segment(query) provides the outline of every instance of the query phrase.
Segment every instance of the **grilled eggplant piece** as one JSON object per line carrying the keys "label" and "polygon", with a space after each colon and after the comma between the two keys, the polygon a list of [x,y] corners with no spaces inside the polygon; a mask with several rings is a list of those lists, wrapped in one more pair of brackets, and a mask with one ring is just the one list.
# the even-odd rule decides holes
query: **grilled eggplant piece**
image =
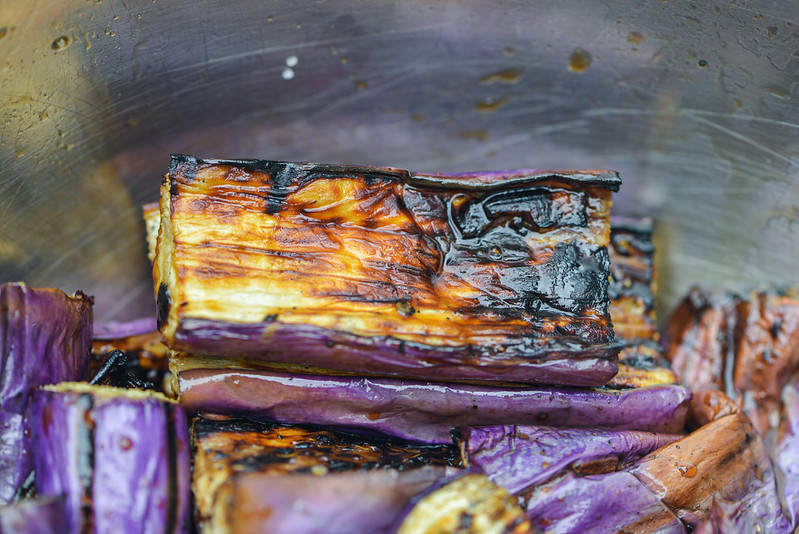
{"label": "grilled eggplant piece", "polygon": [[763,436],[779,422],[780,391],[799,371],[799,300],[792,294],[754,293],[746,300],[732,293],[708,293],[694,288],[677,308],[668,324],[666,336],[667,355],[684,384],[695,390],[711,387],[720,389],[739,404]]}
{"label": "grilled eggplant piece", "polygon": [[243,415],[289,423],[351,426],[379,431],[401,438],[433,443],[451,443],[451,428],[457,427],[519,423],[615,429],[636,429],[660,432],[678,432],[683,428],[691,393],[681,385],[622,390],[532,387],[520,388],[404,381],[382,378],[362,378],[284,374],[264,371],[195,369],[181,372],[179,378],[181,403],[190,411]]}
{"label": "grilled eggplant piece", "polygon": [[[95,323],[92,353],[92,363],[89,374],[93,377],[92,383],[122,387],[137,387],[141,389],[154,389],[174,398],[177,394],[171,389],[172,382],[169,370],[169,351],[161,342],[161,334],[157,330],[155,317],[139,319],[127,322]],[[119,352],[123,353],[122,359]]]}
{"label": "grilled eggplant piece", "polygon": [[31,432],[28,412],[31,392],[38,386],[71,380],[83,380],[86,376],[90,357],[92,329],[92,300],[81,293],[71,297],[56,289],[36,289],[27,287],[24,283],[7,283],[0,286],[0,503],[9,503],[31,472]]}
{"label": "grilled eggplant piece", "polygon": [[534,532],[529,520],[515,498],[503,488],[492,483],[483,474],[470,472],[462,475],[414,499],[415,503],[405,515],[395,534],[522,534]]}
{"label": "grilled eggplant piece", "polygon": [[783,403],[782,412],[774,455],[774,461],[784,509],[792,528],[799,526],[799,383],[795,381],[786,386],[783,391],[782,398]]}
{"label": "grilled eggplant piece", "polygon": [[193,484],[201,530],[209,532],[285,532],[290,533],[333,532],[351,533],[386,532],[411,497],[445,475],[449,466],[458,464],[459,457],[455,446],[419,445],[378,438],[371,438],[325,429],[263,424],[239,419],[215,421],[200,418],[193,425],[195,456]]}
{"label": "grilled eggplant piece", "polygon": [[610,194],[621,184],[616,173],[593,171],[519,171],[454,175],[424,175],[397,169],[285,163],[258,160],[242,161],[202,160],[175,155],[162,187],[160,227],[154,269],[159,323],[167,347],[199,355],[252,358],[373,374],[440,379],[494,380],[589,386],[605,384],[617,371],[615,342],[608,307],[608,254]]}
{"label": "grilled eggplant piece", "polygon": [[620,471],[598,475],[578,476],[573,473],[568,473],[545,484],[536,487],[522,496],[526,503],[526,512],[534,527],[541,532],[564,534],[578,534],[586,532],[656,533],[684,533],[686,529],[676,516],[662,503],[654,493],[628,472]]}
{"label": "grilled eggplant piece", "polygon": [[470,465],[480,468],[492,482],[515,494],[546,482],[565,471],[570,470],[579,475],[597,474],[620,470],[657,449],[677,440],[681,436],[670,434],[658,434],[640,431],[612,431],[593,429],[560,429],[538,426],[493,426],[462,429],[465,461]]}
{"label": "grilled eggplant piece", "polygon": [[34,401],[34,460],[37,492],[42,496],[62,495],[66,497],[67,533],[85,532],[106,533],[118,532],[179,533],[188,531],[190,516],[189,446],[187,424],[181,406],[157,393],[75,383],[66,383],[55,386],[47,386],[39,391]]}
{"label": "grilled eggplant piece", "polygon": [[47,497],[45,498],[24,500],[11,505],[0,507],[0,534],[63,534],[66,521],[66,511],[63,497]]}
{"label": "grilled eggplant piece", "polygon": [[645,340],[658,341],[659,335],[655,316],[654,299],[654,247],[652,241],[653,224],[651,219],[632,219],[613,216],[610,221],[610,242],[609,249],[611,279],[609,288],[610,308],[616,338],[631,340]]}
{"label": "grilled eggplant piece", "polygon": [[637,340],[632,342],[625,342],[625,346],[619,354],[619,372],[607,385],[614,388],[639,387],[646,387],[660,385],[675,384],[679,382],[669,362],[665,357],[661,348],[656,343],[646,340]]}
{"label": "grilled eggplant piece", "polygon": [[692,527],[696,526],[709,515],[713,500],[740,503],[739,515],[762,526],[766,532],[785,532],[790,526],[781,513],[773,469],[762,440],[747,418],[738,412],[721,416],[683,438],[658,450],[638,461],[630,470],[640,481],[654,492],[679,518]]}

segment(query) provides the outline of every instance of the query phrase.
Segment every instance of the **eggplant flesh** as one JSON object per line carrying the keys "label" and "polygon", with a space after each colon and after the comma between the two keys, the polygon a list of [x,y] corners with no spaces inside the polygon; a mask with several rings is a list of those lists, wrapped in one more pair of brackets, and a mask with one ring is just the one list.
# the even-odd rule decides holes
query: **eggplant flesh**
{"label": "eggplant flesh", "polygon": [[387,532],[411,497],[445,475],[448,469],[460,461],[455,446],[420,445],[382,438],[368,437],[326,429],[264,424],[240,419],[212,420],[201,418],[194,421],[192,434],[195,452],[193,483],[200,529],[205,532],[285,532],[289,533],[336,532],[348,533]]}
{"label": "eggplant flesh", "polygon": [[568,470],[581,475],[599,474],[621,470],[651,452],[677,440],[681,436],[672,434],[661,434],[639,431],[613,431],[594,429],[557,428],[537,426],[494,426],[462,429],[465,460],[469,465],[478,467],[495,483],[516,494],[547,481]]}
{"label": "eggplant flesh", "polygon": [[380,375],[601,386],[616,373],[617,352],[608,307],[608,254],[610,193],[620,186],[616,173],[593,171],[516,171],[455,175],[427,175],[392,169],[255,161],[204,160],[175,155],[163,185],[154,271],[159,323],[166,344],[172,349],[199,355],[248,358],[301,364]]}
{"label": "eggplant flesh", "polygon": [[71,296],[55,289],[30,288],[23,283],[0,284],[0,503],[9,503],[31,472],[32,441],[30,423],[30,399],[33,391],[39,386],[65,381],[86,379],[89,364],[92,330],[92,300],[81,293]]}
{"label": "eggplant flesh", "polygon": [[680,383],[669,362],[665,357],[663,351],[658,344],[647,340],[638,340],[630,342],[624,342],[624,346],[619,355],[619,372],[608,382],[607,386],[615,388],[636,387],[644,387]]}
{"label": "eggplant flesh", "polygon": [[484,474],[468,472],[456,477],[452,480],[414,499],[415,503],[404,516],[395,534],[522,534],[534,532],[529,520],[515,498],[505,489],[489,481]]}
{"label": "eggplant flesh", "polygon": [[451,443],[451,429],[458,427],[503,424],[545,424],[553,426],[592,427],[611,429],[634,429],[670,433],[679,432],[685,423],[691,393],[685,388],[677,385],[623,390],[532,387],[521,388],[408,381],[380,378],[358,378],[335,376],[295,375],[263,371],[240,370],[193,369],[179,372],[180,402],[190,411],[238,415],[297,424],[339,425],[374,430],[401,438],[431,443]]}
{"label": "eggplant flesh", "polygon": [[64,383],[39,390],[35,399],[35,431],[34,462],[36,470],[36,488],[39,495],[49,496],[64,495],[66,502],[66,533],[88,532],[103,533],[122,532],[175,533],[188,532],[190,520],[189,446],[187,424],[181,406],[158,393],[76,383]]}

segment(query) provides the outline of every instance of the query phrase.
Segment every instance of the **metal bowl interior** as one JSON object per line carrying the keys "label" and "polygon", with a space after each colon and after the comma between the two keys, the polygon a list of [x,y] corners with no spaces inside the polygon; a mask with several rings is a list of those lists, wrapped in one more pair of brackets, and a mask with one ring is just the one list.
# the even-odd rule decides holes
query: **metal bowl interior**
{"label": "metal bowl interior", "polygon": [[692,283],[735,288],[795,285],[799,250],[799,104],[799,3],[636,2],[631,0],[544,2],[540,1],[366,2],[226,2],[67,0],[56,2],[6,2],[0,16],[0,252],[0,278],[93,293],[99,319],[124,319],[152,313],[153,297],[140,205],[154,199],[172,152],[229,158],[257,158],[396,166],[421,171],[456,171],[515,168],[608,168],[620,171],[624,184],[615,201],[615,213],[655,218],[660,318]]}

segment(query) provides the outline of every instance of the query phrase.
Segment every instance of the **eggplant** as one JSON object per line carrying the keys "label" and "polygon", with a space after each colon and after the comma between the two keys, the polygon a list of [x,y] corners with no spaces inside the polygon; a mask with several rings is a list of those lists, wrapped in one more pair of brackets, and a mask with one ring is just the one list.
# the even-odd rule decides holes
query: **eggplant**
{"label": "eggplant", "polygon": [[610,235],[609,252],[611,277],[609,287],[610,309],[616,338],[630,340],[645,340],[658,341],[659,337],[654,304],[654,246],[652,241],[653,223],[651,219],[635,219],[613,216],[610,220]]}
{"label": "eggplant", "polygon": [[30,393],[39,386],[64,381],[85,379],[89,365],[92,331],[92,300],[80,292],[71,297],[56,289],[32,289],[23,283],[0,284],[0,392],[0,503],[9,503],[31,473],[31,434],[29,416]]}
{"label": "eggplant", "polygon": [[680,436],[672,434],[661,434],[639,431],[615,431],[595,429],[556,428],[539,426],[490,426],[462,429],[465,461],[471,466],[476,466],[493,482],[515,494],[544,483],[565,471],[569,470],[579,475],[597,474],[618,471],[657,449],[677,440]]}
{"label": "eggplant", "polygon": [[782,395],[782,414],[773,457],[784,510],[793,529],[799,526],[799,383],[793,381],[784,388]]}
{"label": "eggplant", "polygon": [[678,518],[665,506],[655,494],[626,470],[604,474],[583,476],[568,473],[545,484],[537,486],[521,496],[525,502],[526,512],[533,526],[540,532],[556,534],[579,534],[587,532],[607,532],[675,534],[687,532]]}
{"label": "eggplant", "polygon": [[635,341],[624,342],[624,346],[619,355],[619,372],[608,382],[607,386],[615,388],[638,387],[645,387],[680,383],[670,364],[659,345],[652,341],[646,340],[637,340]]}
{"label": "eggplant", "polygon": [[451,443],[451,429],[458,427],[503,424],[546,424],[552,426],[591,427],[611,429],[632,429],[671,433],[678,432],[684,425],[691,393],[681,385],[622,390],[532,387],[521,388],[406,381],[383,378],[358,378],[338,376],[295,375],[265,371],[225,369],[192,369],[179,372],[180,403],[189,411],[239,415],[296,424],[306,423],[347,426],[374,430],[401,438],[431,443]]}
{"label": "eggplant", "polygon": [[396,531],[397,534],[522,534],[534,532],[529,520],[515,498],[505,489],[491,482],[481,473],[467,472],[431,490],[427,490],[420,496],[415,498],[412,506],[403,514],[403,518]]}
{"label": "eggplant", "polygon": [[190,505],[189,448],[187,423],[181,406],[158,393],[76,383],[42,387],[34,399],[34,463],[36,471],[36,488],[39,495],[48,496],[64,495],[66,500],[66,532],[110,533],[114,532],[187,533],[190,526]]}
{"label": "eggplant", "polygon": [[411,497],[446,475],[460,459],[454,446],[433,446],[405,443],[381,438],[362,436],[325,429],[263,424],[239,419],[228,420],[196,419],[192,431],[195,453],[193,484],[198,513],[198,524],[204,532],[348,533],[388,532]]}
{"label": "eggplant", "polygon": [[667,356],[683,383],[695,390],[711,387],[720,389],[740,405],[760,433],[764,435],[778,424],[781,390],[799,371],[799,298],[793,293],[752,293],[747,299],[730,292],[711,293],[694,288],[675,310],[667,326],[665,340]]}
{"label": "eggplant", "polygon": [[661,499],[664,504],[689,526],[694,527],[708,517],[714,500],[740,503],[738,514],[742,521],[761,525],[765,532],[789,532],[790,526],[780,510],[774,471],[762,440],[748,419],[741,412],[721,416],[681,439],[659,449],[635,463],[629,471]]}
{"label": "eggplant", "polygon": [[0,534],[63,534],[66,521],[66,514],[64,498],[59,496],[23,500],[11,505],[0,507]]}
{"label": "eggplant", "polygon": [[169,351],[161,342],[161,335],[156,326],[155,317],[145,317],[131,321],[95,323],[92,347],[92,358],[90,373],[92,383],[122,387],[136,387],[142,389],[154,389],[172,397],[177,396],[172,386],[173,381],[169,368]]}
{"label": "eggplant", "polygon": [[609,171],[512,171],[453,175],[412,173],[398,169],[291,163],[258,160],[232,161],[175,156],[163,183],[154,273],[159,325],[167,347],[187,353],[309,365],[374,375],[595,386],[605,384],[616,372],[619,346],[615,341],[608,306],[608,255],[610,194],[621,185],[617,174]]}

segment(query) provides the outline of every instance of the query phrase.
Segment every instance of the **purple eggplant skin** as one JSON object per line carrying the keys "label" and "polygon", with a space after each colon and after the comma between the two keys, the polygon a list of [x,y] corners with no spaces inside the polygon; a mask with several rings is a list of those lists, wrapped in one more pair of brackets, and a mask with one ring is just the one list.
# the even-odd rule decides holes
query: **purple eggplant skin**
{"label": "purple eggplant skin", "polygon": [[549,534],[581,534],[587,532],[614,532],[675,534],[687,532],[684,525],[659,499],[656,495],[629,473],[624,471],[580,477],[572,473],[568,473],[543,485],[538,486],[522,496],[526,502],[527,516],[531,519],[533,526]]}
{"label": "purple eggplant skin", "polygon": [[111,340],[130,337],[157,331],[157,323],[155,317],[142,317],[142,318],[126,321],[95,322],[93,329],[93,338],[96,340]]}
{"label": "purple eggplant skin", "polygon": [[36,488],[39,495],[65,495],[68,533],[93,532],[98,534],[116,532],[187,533],[190,523],[190,505],[189,442],[186,418],[181,406],[156,393],[74,383],[46,387],[39,391],[34,401],[34,462],[36,470]]}
{"label": "purple eggplant skin", "polygon": [[640,431],[622,431],[531,426],[493,426],[462,429],[467,465],[477,466],[488,476],[489,480],[515,494],[548,481],[567,469],[583,474],[594,474],[619,470],[657,449],[679,439],[680,435],[655,433]]}
{"label": "purple eggplant skin", "polygon": [[180,401],[188,411],[240,415],[286,423],[336,425],[375,430],[404,439],[435,443],[451,443],[451,429],[458,427],[503,424],[547,424],[553,426],[644,430],[654,432],[675,433],[683,428],[691,395],[687,389],[677,385],[621,390],[536,387],[517,388],[407,381],[390,379],[282,374],[264,371],[193,369],[179,373]]}
{"label": "purple eggplant skin", "polygon": [[66,521],[66,514],[64,498],[60,496],[25,500],[20,501],[12,505],[0,507],[0,534],[59,534],[63,532]]}
{"label": "purple eggplant skin", "polygon": [[782,393],[782,414],[773,457],[782,506],[793,529],[799,526],[799,382],[794,381],[785,386]]}
{"label": "purple eggplant skin", "polygon": [[31,289],[23,283],[0,284],[0,503],[9,503],[31,471],[31,435],[28,410],[32,391],[39,386],[63,381],[82,380],[86,378],[91,354],[92,322],[92,300],[79,292],[71,297],[56,289]]}
{"label": "purple eggplant skin", "polygon": [[268,531],[273,534],[372,534],[389,533],[410,499],[445,475],[450,468],[428,466],[405,471],[386,470],[345,472],[319,476],[308,474],[272,475],[258,472],[234,475],[220,487],[217,502],[209,528],[217,533],[244,534]]}

